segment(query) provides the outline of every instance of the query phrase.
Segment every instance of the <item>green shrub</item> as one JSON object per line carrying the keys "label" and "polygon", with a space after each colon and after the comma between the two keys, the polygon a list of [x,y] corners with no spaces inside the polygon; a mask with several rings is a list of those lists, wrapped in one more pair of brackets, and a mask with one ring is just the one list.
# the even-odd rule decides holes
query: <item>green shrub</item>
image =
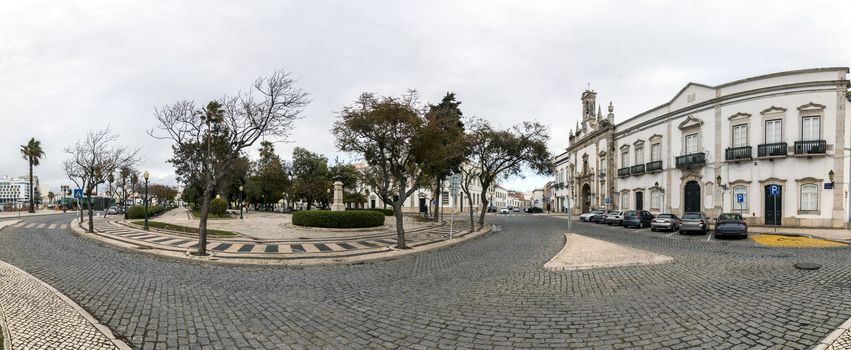
{"label": "green shrub", "polygon": [[220,217],[224,216],[227,212],[227,203],[224,199],[220,198],[215,198],[211,201],[209,213],[216,216]]}
{"label": "green shrub", "polygon": [[384,214],[374,210],[333,211],[321,210],[308,210],[295,212],[292,219],[293,224],[302,226],[332,228],[353,228],[374,227],[384,225]]}
{"label": "green shrub", "polygon": [[[127,213],[129,219],[141,219],[145,217],[145,207],[138,205],[136,206],[132,206],[128,209]],[[171,209],[171,207],[155,206],[148,206],[148,217],[155,216],[167,210]]]}
{"label": "green shrub", "polygon": [[383,213],[384,216],[394,216],[394,212],[393,209],[370,208],[369,208],[346,208],[347,211],[375,211]]}

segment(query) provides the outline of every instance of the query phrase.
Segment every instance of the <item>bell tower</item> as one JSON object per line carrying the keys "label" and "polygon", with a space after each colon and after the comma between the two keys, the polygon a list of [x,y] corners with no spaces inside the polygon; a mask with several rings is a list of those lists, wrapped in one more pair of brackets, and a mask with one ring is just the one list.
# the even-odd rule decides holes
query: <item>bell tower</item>
{"label": "bell tower", "polygon": [[595,110],[598,108],[596,104],[596,92],[590,89],[590,85],[589,88],[582,93],[581,99],[582,103],[582,130],[587,132],[589,127],[592,128],[596,128],[597,114],[596,116]]}

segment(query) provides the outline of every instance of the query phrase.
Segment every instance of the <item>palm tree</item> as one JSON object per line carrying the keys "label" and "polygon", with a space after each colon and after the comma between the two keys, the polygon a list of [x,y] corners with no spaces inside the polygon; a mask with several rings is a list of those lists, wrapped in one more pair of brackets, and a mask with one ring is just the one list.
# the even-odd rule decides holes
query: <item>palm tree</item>
{"label": "palm tree", "polygon": [[33,138],[25,145],[21,145],[21,152],[23,159],[29,161],[29,170],[30,206],[28,212],[33,213],[35,212],[35,208],[33,178],[33,167],[39,165],[41,160],[44,156],[40,141]]}

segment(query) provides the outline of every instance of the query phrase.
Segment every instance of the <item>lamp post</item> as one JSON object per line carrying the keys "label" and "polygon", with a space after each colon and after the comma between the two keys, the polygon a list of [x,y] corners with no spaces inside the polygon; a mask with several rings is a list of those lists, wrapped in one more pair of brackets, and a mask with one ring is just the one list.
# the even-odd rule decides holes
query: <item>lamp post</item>
{"label": "lamp post", "polygon": [[243,219],[243,192],[244,188],[241,184],[239,187],[240,193],[239,203],[240,209],[240,219]]}
{"label": "lamp post", "polygon": [[148,184],[150,173],[146,170],[143,174],[144,181],[145,187],[144,208],[145,213],[144,220],[144,230],[149,230],[148,219]]}
{"label": "lamp post", "polygon": [[721,190],[721,212],[723,212],[724,198],[724,194],[727,190],[727,186],[722,184],[721,185],[722,179],[720,175],[719,174],[716,178],[716,182]]}

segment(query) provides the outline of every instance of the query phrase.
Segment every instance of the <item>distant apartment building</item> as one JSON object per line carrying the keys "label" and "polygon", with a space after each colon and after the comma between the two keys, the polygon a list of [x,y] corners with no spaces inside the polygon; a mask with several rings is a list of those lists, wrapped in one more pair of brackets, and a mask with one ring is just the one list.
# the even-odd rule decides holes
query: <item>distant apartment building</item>
{"label": "distant apartment building", "polygon": [[30,198],[30,187],[28,178],[6,176],[1,178],[0,179],[0,210],[11,210],[24,208],[28,205]]}

